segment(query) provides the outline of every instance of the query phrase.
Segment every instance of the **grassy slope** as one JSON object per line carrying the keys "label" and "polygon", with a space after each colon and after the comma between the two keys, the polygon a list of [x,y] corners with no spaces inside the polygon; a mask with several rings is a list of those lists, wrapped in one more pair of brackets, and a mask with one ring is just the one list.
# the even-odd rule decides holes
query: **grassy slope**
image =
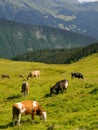
{"label": "grassy slope", "polygon": [[[17,76],[21,73],[25,75],[25,77],[26,77],[29,71],[35,69],[40,69],[41,73],[41,76],[39,80],[35,79],[31,79],[29,80],[30,88],[30,93],[29,97],[26,97],[26,99],[35,100],[39,101],[44,109],[46,109],[48,117],[46,122],[40,121],[38,117],[36,116],[35,120],[35,124],[31,124],[31,119],[30,115],[28,116],[22,117],[22,125],[20,126],[15,126],[14,129],[17,130],[22,130],[26,129],[30,130],[34,129],[35,130],[46,130],[50,125],[55,124],[56,130],[81,130],[79,129],[88,130],[97,130],[98,128],[98,54],[94,54],[94,55],[88,57],[78,62],[72,64],[66,65],[54,65],[30,62],[19,62],[1,59],[0,62],[0,75],[3,73],[7,73],[9,74],[11,78],[9,79],[1,79],[0,77],[0,129],[9,130],[13,129],[11,119],[12,118],[11,107],[13,103],[18,102],[22,100],[25,100],[25,98],[21,96],[20,90],[23,79],[22,79]],[[69,80],[69,87],[67,93],[55,95],[52,97],[49,96],[49,89],[53,84],[59,80],[63,79],[65,78]],[[80,79],[81,80],[77,79],[72,80],[70,76],[70,73],[74,71],[78,71],[83,73],[85,77],[85,79],[84,80]]]}

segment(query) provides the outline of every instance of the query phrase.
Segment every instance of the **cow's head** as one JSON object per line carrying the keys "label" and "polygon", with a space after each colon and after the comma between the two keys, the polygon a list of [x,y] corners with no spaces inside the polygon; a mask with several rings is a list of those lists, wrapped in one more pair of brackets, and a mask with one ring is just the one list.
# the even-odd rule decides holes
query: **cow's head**
{"label": "cow's head", "polygon": [[52,95],[54,90],[54,88],[52,87],[50,87],[50,95]]}
{"label": "cow's head", "polygon": [[46,111],[43,111],[41,115],[40,119],[46,121],[47,119],[47,115]]}

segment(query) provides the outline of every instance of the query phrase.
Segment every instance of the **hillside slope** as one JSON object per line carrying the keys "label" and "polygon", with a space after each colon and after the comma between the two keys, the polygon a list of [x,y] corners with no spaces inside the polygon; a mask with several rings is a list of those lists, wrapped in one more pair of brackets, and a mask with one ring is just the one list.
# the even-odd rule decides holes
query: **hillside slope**
{"label": "hillside slope", "polygon": [[28,61],[42,62],[46,63],[55,64],[62,64],[75,62],[82,58],[94,53],[97,53],[98,51],[98,43],[94,43],[89,45],[88,46],[76,48],[68,49],[54,49],[48,50],[50,49],[43,50],[39,50],[27,53],[20,55],[17,56],[13,58],[13,60]]}
{"label": "hillside slope", "polygon": [[[56,130],[75,130],[79,129],[92,130],[97,130],[98,128],[98,53],[93,55],[92,55],[85,58],[75,63],[67,65],[50,65],[41,63],[29,62],[19,62],[1,59],[0,60],[0,74],[5,73],[9,74],[10,75],[10,79],[0,79],[0,129],[8,130],[12,130],[13,129],[12,122],[12,113],[11,109],[13,103],[21,101],[30,99],[31,100],[35,100],[39,101],[42,106],[47,112],[47,121],[45,122],[39,120],[39,116],[35,118],[35,122],[33,125],[31,122],[31,116],[26,116],[22,117],[21,121],[21,125],[19,126],[14,127],[14,129],[19,129],[23,130],[26,129],[33,130],[31,129],[38,130],[44,130],[48,129],[49,126],[54,125]],[[25,98],[21,96],[20,89],[21,89],[21,85],[24,80],[24,79],[19,78],[19,74],[24,74],[25,78],[26,77],[29,71],[35,69],[39,69],[41,72],[41,76],[39,80],[36,79],[36,78],[28,80],[28,82],[30,85],[30,92],[29,96]],[[69,86],[67,92],[62,95],[60,92],[57,96],[55,93],[51,98],[49,94],[50,92],[50,86],[54,85],[56,82],[64,78],[68,79],[69,83]],[[72,72],[80,72],[85,76],[84,80],[82,79],[71,79],[70,73]]]}
{"label": "hillside slope", "polygon": [[32,26],[24,24],[17,24],[17,23],[5,20],[0,20],[0,57],[5,58],[11,58],[19,54],[21,54],[25,52],[29,52],[34,50],[43,49],[47,49],[64,48],[70,48],[75,47],[84,46],[88,44],[93,43],[95,40],[92,38],[88,36],[86,36],[72,32],[61,29],[51,28],[53,27],[36,26]]}

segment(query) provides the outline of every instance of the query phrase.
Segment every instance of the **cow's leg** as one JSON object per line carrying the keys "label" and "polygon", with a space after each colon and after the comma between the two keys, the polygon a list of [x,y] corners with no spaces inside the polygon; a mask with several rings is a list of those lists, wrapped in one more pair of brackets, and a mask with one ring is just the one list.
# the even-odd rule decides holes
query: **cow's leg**
{"label": "cow's leg", "polygon": [[62,89],[61,89],[61,90],[62,95],[64,90]]}
{"label": "cow's leg", "polygon": [[20,125],[21,115],[21,114],[20,112],[17,118],[17,125]]}
{"label": "cow's leg", "polygon": [[37,81],[39,78],[37,75],[36,77]]}
{"label": "cow's leg", "polygon": [[66,92],[66,84],[64,88],[63,87],[63,92],[67,93]]}
{"label": "cow's leg", "polygon": [[66,94],[67,89],[65,87],[64,91]]}
{"label": "cow's leg", "polygon": [[38,75],[38,80],[40,77],[40,75]]}
{"label": "cow's leg", "polygon": [[30,95],[29,94],[29,90],[26,90],[26,96]]}
{"label": "cow's leg", "polygon": [[27,90],[27,95],[29,95],[29,90]]}
{"label": "cow's leg", "polygon": [[17,125],[15,124],[17,117],[16,119],[16,115],[13,115],[12,119],[13,125],[13,126]]}
{"label": "cow's leg", "polygon": [[28,95],[27,94],[25,90],[24,92],[24,96]]}
{"label": "cow's leg", "polygon": [[57,89],[56,91],[57,95],[59,92]]}
{"label": "cow's leg", "polygon": [[32,123],[34,123],[34,118],[35,114],[33,112],[31,115],[32,119]]}
{"label": "cow's leg", "polygon": [[28,90],[25,90],[24,95],[25,96],[29,95],[28,94]]}

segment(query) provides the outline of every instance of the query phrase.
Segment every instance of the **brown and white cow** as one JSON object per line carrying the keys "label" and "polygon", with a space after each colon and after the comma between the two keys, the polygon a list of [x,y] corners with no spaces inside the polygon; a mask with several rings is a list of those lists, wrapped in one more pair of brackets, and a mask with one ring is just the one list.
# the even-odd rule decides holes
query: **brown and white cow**
{"label": "brown and white cow", "polygon": [[40,76],[40,70],[35,70],[33,71],[32,71],[28,74],[27,79],[27,80],[32,77],[32,78],[36,77],[38,80]]}
{"label": "brown and white cow", "polygon": [[29,94],[29,86],[28,82],[23,82],[22,85],[21,90],[21,94],[22,92],[24,96],[30,95]]}
{"label": "brown and white cow", "polygon": [[20,125],[21,115],[26,115],[31,114],[32,120],[33,123],[34,121],[35,114],[36,115],[40,116],[40,119],[44,120],[45,122],[47,117],[46,111],[43,111],[41,107],[37,101],[26,100],[21,102],[15,103],[12,107],[12,117],[13,125]]}
{"label": "brown and white cow", "polygon": [[20,78],[24,78],[24,75],[23,74],[19,74],[19,75]]}
{"label": "brown and white cow", "polygon": [[69,82],[67,81],[69,80],[63,79],[65,80],[61,80],[57,82],[54,86],[50,87],[50,95],[51,95],[56,92],[58,95],[59,91],[63,94],[63,92],[67,90]]}
{"label": "brown and white cow", "polygon": [[7,78],[9,79],[10,78],[8,74],[3,74],[1,75],[2,79]]}

